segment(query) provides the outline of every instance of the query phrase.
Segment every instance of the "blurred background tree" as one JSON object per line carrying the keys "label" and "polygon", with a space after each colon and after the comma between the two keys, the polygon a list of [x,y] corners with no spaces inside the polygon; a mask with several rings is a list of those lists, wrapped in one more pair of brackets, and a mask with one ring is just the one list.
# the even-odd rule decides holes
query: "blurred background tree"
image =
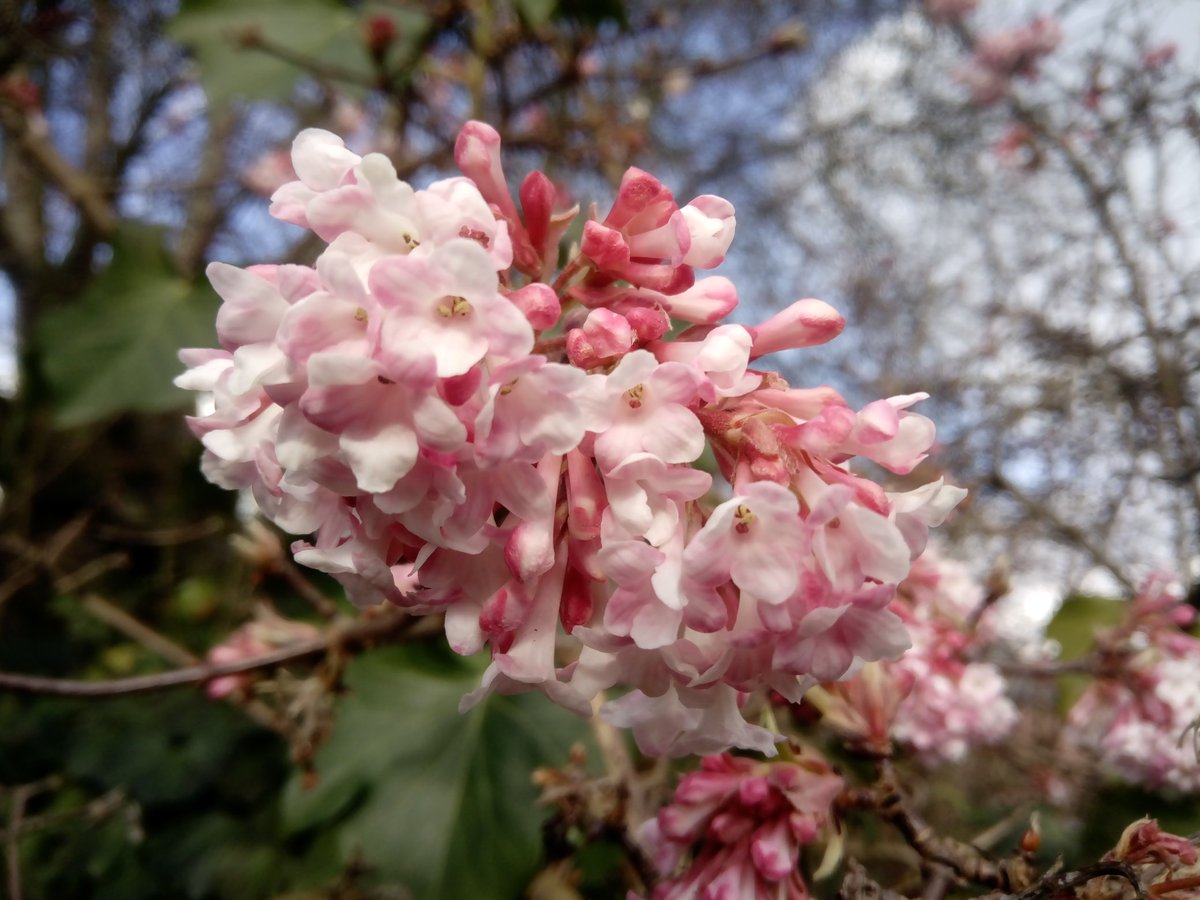
{"label": "blurred background tree", "polygon": [[[10,331],[5,394],[0,401],[0,670],[108,679],[191,665],[246,620],[321,619],[346,610],[329,580],[296,571],[272,533],[251,529],[235,498],[203,481],[195,442],[180,422],[190,397],[172,386],[178,347],[212,345],[216,298],[202,276],[207,261],[311,260],[314,248],[265,213],[271,190],[293,177],[286,149],[300,127],[330,127],[360,152],[386,152],[402,177],[422,184],[451,172],[454,134],[468,117],[495,124],[517,172],[540,165],[583,199],[603,199],[629,164],[655,169],[682,196],[720,192],[738,206],[741,233],[728,267],[752,316],[809,293],[827,297],[852,318],[846,339],[806,357],[795,384],[833,383],[853,397],[929,390],[946,447],[933,463],[965,481],[977,498],[958,526],[982,566],[1006,551],[1017,572],[1068,583],[1097,566],[1118,586],[1135,582],[1143,565],[1193,566],[1198,529],[1196,120],[1194,67],[1165,51],[1153,3],[1056,3],[1069,40],[1041,61],[1042,78],[1018,70],[987,103],[955,69],[978,62],[983,35],[887,0],[814,3],[539,0],[74,2],[0,0],[0,312]],[[460,721],[454,701],[479,675],[476,668],[405,631],[405,644],[346,660],[322,644],[315,666],[288,667],[217,705],[194,689],[105,701],[0,695],[0,825],[10,897],[119,897],[404,896],[517,896],[544,852],[528,771],[562,763],[583,726],[556,710],[501,697]],[[580,862],[587,896],[609,893],[618,853],[600,843]],[[408,626],[385,624],[352,633],[356,646],[382,642]],[[349,685],[332,732],[331,689]]]}

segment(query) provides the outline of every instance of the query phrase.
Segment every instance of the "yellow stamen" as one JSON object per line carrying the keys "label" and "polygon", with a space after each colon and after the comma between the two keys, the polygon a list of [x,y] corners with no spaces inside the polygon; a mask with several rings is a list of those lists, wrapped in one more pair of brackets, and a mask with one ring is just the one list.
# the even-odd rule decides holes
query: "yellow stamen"
{"label": "yellow stamen", "polygon": [[739,504],[735,513],[735,530],[739,533],[744,534],[749,532],[752,523],[756,520],[756,516],[750,508],[744,504]]}
{"label": "yellow stamen", "polygon": [[473,309],[469,301],[462,297],[457,296],[453,297],[443,297],[436,307],[438,314],[444,318],[455,317],[463,318],[468,316],[472,313]]}
{"label": "yellow stamen", "polygon": [[626,391],[624,395],[628,406],[632,409],[639,409],[643,404],[643,399],[645,392],[645,385],[640,383]]}

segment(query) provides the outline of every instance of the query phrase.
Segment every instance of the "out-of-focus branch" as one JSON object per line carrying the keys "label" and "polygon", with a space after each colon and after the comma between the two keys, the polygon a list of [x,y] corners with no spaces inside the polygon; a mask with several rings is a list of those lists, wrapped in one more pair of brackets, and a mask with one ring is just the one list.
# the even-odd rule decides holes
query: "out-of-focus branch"
{"label": "out-of-focus branch", "polygon": [[908,804],[898,786],[894,770],[889,760],[883,758],[879,763],[879,778],[871,787],[845,790],[836,804],[842,809],[870,809],[895,827],[906,841],[926,863],[934,867],[943,867],[964,881],[995,888],[1010,893],[1022,891],[1033,882],[1034,874],[1030,863],[1024,856],[994,861],[975,846],[938,834]]}
{"label": "out-of-focus branch", "polygon": [[1030,496],[1016,486],[1000,472],[993,472],[990,478],[992,486],[1008,494],[1025,508],[1032,518],[1045,522],[1054,532],[1083,549],[1100,565],[1104,567],[1126,588],[1131,592],[1136,592],[1138,586],[1126,576],[1104,548],[1095,542],[1083,528],[1066,521],[1046,504]]}
{"label": "out-of-focus branch", "polygon": [[74,204],[92,227],[102,236],[109,236],[116,230],[118,219],[100,187],[89,175],[77,169],[59,154],[47,136],[32,126],[28,117],[11,104],[0,102],[0,126],[9,140],[38,170]]}
{"label": "out-of-focus branch", "polygon": [[322,637],[299,642],[268,654],[224,664],[200,664],[156,674],[108,680],[89,681],[35,676],[0,671],[0,690],[25,693],[94,698],[120,696],[158,691],[185,685],[200,685],[220,677],[274,668],[310,657],[353,648],[359,648],[407,633],[415,620],[400,612],[389,612],[380,616],[334,624]]}
{"label": "out-of-focus branch", "polygon": [[185,648],[153,629],[123,610],[98,595],[89,595],[83,601],[82,606],[89,614],[145,647],[164,659],[174,664],[182,666],[190,666],[197,663],[197,657]]}
{"label": "out-of-focus branch", "polygon": [[[187,224],[180,236],[175,256],[176,269],[185,277],[192,277],[199,269],[205,251],[228,214],[228,204],[221,202],[216,191],[198,191],[193,194],[187,217]],[[195,181],[202,183],[215,183],[221,178],[226,166],[227,142],[236,124],[236,116],[228,111],[210,122],[210,132]]]}

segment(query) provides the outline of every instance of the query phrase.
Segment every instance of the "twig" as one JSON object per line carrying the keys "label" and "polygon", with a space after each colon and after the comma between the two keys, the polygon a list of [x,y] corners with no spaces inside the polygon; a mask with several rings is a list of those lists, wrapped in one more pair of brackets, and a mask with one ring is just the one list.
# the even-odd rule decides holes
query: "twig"
{"label": "twig", "polygon": [[900,831],[905,840],[928,865],[944,867],[956,876],[970,882],[998,888],[1009,893],[1024,889],[1033,879],[1032,866],[1025,859],[992,860],[978,848],[955,839],[939,835],[912,810],[908,808],[899,789],[890,759],[879,759],[879,781],[871,787],[844,791],[837,804],[843,808],[873,809]]}
{"label": "twig", "polygon": [[31,127],[26,116],[9,104],[0,103],[0,125],[16,147],[77,207],[88,222],[101,236],[108,236],[115,232],[118,224],[117,216],[93,180],[85,173],[75,168],[61,156],[47,137]]}
{"label": "twig", "polygon": [[221,532],[224,528],[224,522],[221,516],[209,516],[197,522],[154,529],[135,529],[112,525],[102,526],[97,529],[97,536],[103,539],[145,546],[173,546],[199,540]]}
{"label": "twig", "polygon": [[198,658],[188,650],[100,596],[96,595],[89,595],[82,602],[83,609],[99,620],[107,624],[169,662],[182,666],[190,666],[198,662]]}
{"label": "twig", "polygon": [[277,571],[302,598],[310,604],[319,615],[326,619],[332,619],[338,612],[337,604],[318,589],[287,556],[281,556],[276,563]]}
{"label": "twig", "polygon": [[150,675],[107,680],[78,680],[36,676],[0,671],[0,690],[46,695],[101,698],[159,691],[179,686],[203,684],[220,677],[271,668],[352,645],[361,645],[407,631],[412,619],[405,614],[399,612],[333,626],[323,637],[299,642],[268,654],[224,664],[201,664]]}
{"label": "twig", "polygon": [[1097,878],[1108,877],[1116,877],[1126,880],[1133,888],[1139,900],[1147,900],[1147,893],[1133,869],[1125,863],[1112,861],[1105,861],[1071,872],[1060,874],[1052,870],[1036,883],[1016,895],[1015,900],[1048,900],[1057,896],[1063,891],[1070,890]]}
{"label": "twig", "polygon": [[13,787],[10,801],[7,828],[3,833],[7,874],[8,900],[21,900],[22,888],[20,869],[20,853],[19,840],[26,806],[29,800],[41,792],[56,787],[60,781],[59,776],[51,776],[42,780]]}
{"label": "twig", "polygon": [[22,892],[19,837],[26,804],[35,792],[29,785],[21,785],[13,790],[10,806],[5,843],[8,893],[10,900],[21,900]]}
{"label": "twig", "polygon": [[35,816],[23,816],[18,830],[14,832],[11,826],[0,831],[0,840],[8,842],[31,832],[47,829],[79,817],[87,819],[93,822],[99,821],[113,814],[125,804],[127,798],[122,788],[114,788],[80,806]]}

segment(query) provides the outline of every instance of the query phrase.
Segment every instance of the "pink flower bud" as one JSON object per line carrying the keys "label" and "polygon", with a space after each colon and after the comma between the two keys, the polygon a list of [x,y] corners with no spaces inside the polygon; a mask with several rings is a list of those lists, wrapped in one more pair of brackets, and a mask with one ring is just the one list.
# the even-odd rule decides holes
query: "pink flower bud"
{"label": "pink flower bud", "polygon": [[661,307],[627,306],[620,311],[635,333],[639,341],[648,342],[657,340],[667,333],[670,328],[670,319]]}
{"label": "pink flower bud", "polygon": [[730,280],[722,276],[712,276],[698,281],[688,290],[662,298],[663,305],[673,318],[700,324],[710,324],[715,323],[731,312],[738,302],[737,289]]}
{"label": "pink flower bud", "polygon": [[581,253],[602,269],[618,268],[627,265],[630,260],[630,250],[625,238],[619,231],[594,221],[588,221],[584,227],[580,247]]}
{"label": "pink flower bud", "polygon": [[569,527],[573,537],[583,540],[590,540],[599,536],[601,517],[607,502],[603,483],[591,459],[576,449],[567,454],[567,493],[569,508]]}
{"label": "pink flower bud", "polygon": [[600,308],[591,311],[581,328],[570,331],[567,336],[567,351],[572,362],[582,368],[592,368],[625,353],[634,345],[634,334],[629,322],[624,316],[606,309]]}
{"label": "pink flower bud", "polygon": [[801,299],[757,326],[749,328],[753,338],[752,359],[783,350],[815,346],[828,342],[839,335],[845,326],[845,319],[829,304],[817,299]]}
{"label": "pink flower bud", "polygon": [[475,183],[485,200],[499,209],[505,218],[514,223],[519,221],[516,208],[509,191],[502,167],[500,153],[501,138],[496,130],[485,123],[473,120],[465,124],[457,137],[455,145],[455,161],[461,171]]}
{"label": "pink flower bud", "polygon": [[508,299],[521,310],[529,324],[538,332],[553,327],[557,322],[561,313],[561,304],[553,289],[547,285],[539,282],[533,282],[507,295]]}
{"label": "pink flower bud", "polygon": [[683,262],[687,265],[707,269],[712,268],[722,263],[734,236],[736,223],[733,206],[728,200],[714,195],[703,195],[693,200],[681,210],[690,235],[690,244]]}

